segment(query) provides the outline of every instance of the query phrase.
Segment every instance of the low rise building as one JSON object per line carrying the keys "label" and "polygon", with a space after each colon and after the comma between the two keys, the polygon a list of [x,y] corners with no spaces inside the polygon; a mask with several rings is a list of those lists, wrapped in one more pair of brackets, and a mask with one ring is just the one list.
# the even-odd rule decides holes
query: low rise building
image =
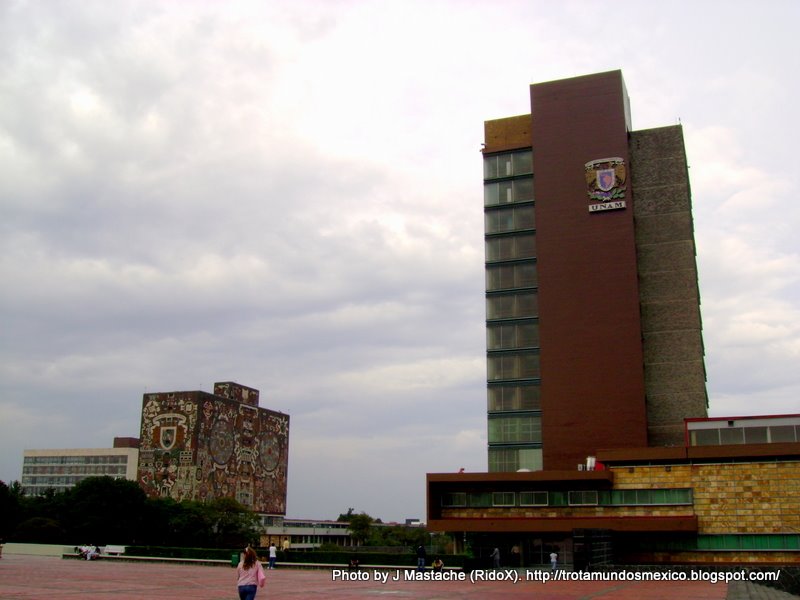
{"label": "low rise building", "polygon": [[24,451],[21,485],[26,496],[39,496],[50,490],[57,493],[68,490],[87,477],[106,476],[135,480],[138,462],[138,438],[114,438],[113,448],[55,449],[32,449]]}
{"label": "low rise building", "polygon": [[[601,450],[573,471],[428,474],[429,529],[454,533],[456,540],[470,545],[478,555],[498,546],[511,567],[549,564],[549,553],[555,551],[563,562],[582,569],[599,564],[702,564],[717,563],[800,564],[800,415],[692,419],[685,422],[685,446],[630,448]],[[746,439],[759,439],[758,443],[746,443]]]}

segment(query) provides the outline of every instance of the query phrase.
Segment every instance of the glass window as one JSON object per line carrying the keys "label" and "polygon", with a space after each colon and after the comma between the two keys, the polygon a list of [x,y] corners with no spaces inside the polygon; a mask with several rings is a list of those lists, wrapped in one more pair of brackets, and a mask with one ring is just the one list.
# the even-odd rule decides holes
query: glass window
{"label": "glass window", "polygon": [[525,386],[513,385],[503,385],[501,386],[490,386],[488,389],[488,411],[538,410],[541,408],[540,399],[540,390],[539,386],[529,385]]}
{"label": "glass window", "polygon": [[743,428],[739,427],[720,428],[720,441],[722,445],[736,444],[740,444],[744,443],[744,437]]}
{"label": "glass window", "polygon": [[492,238],[487,238],[485,242],[486,258],[486,262],[524,258],[535,258],[535,238],[534,234],[529,233],[515,236],[511,236]]}
{"label": "glass window", "polygon": [[767,443],[768,441],[767,426],[761,427],[748,427],[744,428],[745,443],[750,444],[756,444]]}
{"label": "glass window", "polygon": [[514,208],[508,208],[506,209],[496,210],[490,211],[485,213],[485,233],[489,234],[507,232],[514,230]]}
{"label": "glass window", "polygon": [[521,202],[534,200],[533,179],[531,178],[522,178],[513,180],[512,185],[512,197],[515,202]]}
{"label": "glass window", "polygon": [[466,493],[460,492],[455,492],[453,493],[447,493],[442,495],[441,502],[442,507],[466,507]]}
{"label": "glass window", "polygon": [[503,237],[501,238],[490,238],[486,239],[485,243],[486,261],[488,262],[515,258],[514,253],[514,237]]}
{"label": "glass window", "polygon": [[541,443],[541,417],[530,415],[520,416],[494,418],[488,420],[488,438],[489,443]]}
{"label": "glass window", "polygon": [[700,446],[719,445],[719,429],[702,429],[698,430],[692,430],[690,433],[690,438],[692,446]]}
{"label": "glass window", "polygon": [[532,347],[538,347],[539,340],[538,329],[538,323],[519,323],[517,324],[489,324],[487,327],[487,346],[489,350],[510,349]]}
{"label": "glass window", "polygon": [[519,462],[518,449],[495,449],[489,448],[489,472],[513,472],[519,469]]}
{"label": "glass window", "polygon": [[495,206],[503,204],[509,204],[513,202],[513,181],[502,181],[498,182],[484,184],[484,206]]}
{"label": "glass window", "polygon": [[518,369],[519,377],[524,378],[536,378],[540,377],[540,369],[539,354],[524,354],[519,356],[518,357]]}
{"label": "glass window", "polygon": [[548,492],[544,491],[528,491],[519,493],[519,502],[520,506],[548,506]]}
{"label": "glass window", "polygon": [[518,450],[518,459],[519,469],[526,469],[532,471],[543,470],[542,448],[523,448]]}
{"label": "glass window", "polygon": [[486,302],[486,314],[488,319],[508,318],[521,315],[516,314],[517,299],[515,295],[503,295],[501,296],[495,296],[487,297]]}
{"label": "glass window", "polygon": [[539,328],[538,323],[527,323],[515,325],[515,329],[516,343],[517,347],[539,347]]}
{"label": "glass window", "polygon": [[515,175],[527,174],[533,172],[532,161],[532,150],[526,150],[513,153],[512,155],[513,167],[513,171]]}
{"label": "glass window", "polygon": [[468,498],[468,502],[470,507],[487,507],[491,505],[490,499],[491,500],[489,492],[475,492],[469,494]]}
{"label": "glass window", "polygon": [[493,182],[484,184],[484,206],[489,207],[518,202],[528,202],[534,200],[533,179],[529,177],[511,180]]}
{"label": "glass window", "polygon": [[795,430],[793,425],[786,425],[784,426],[770,426],[769,429],[770,440],[772,443],[785,442],[792,442],[796,441],[795,436]]}
{"label": "glass window", "polygon": [[484,179],[489,179],[507,177],[532,173],[532,150],[523,150],[508,153],[496,154],[485,156],[483,160],[484,166]]}
{"label": "glass window", "polygon": [[485,234],[501,233],[525,229],[533,229],[535,226],[535,215],[533,206],[529,205],[525,206],[504,208],[485,212]]}
{"label": "glass window", "polygon": [[495,295],[487,297],[487,319],[491,320],[495,319],[521,317],[534,317],[538,315],[538,294],[534,291],[503,295]]}
{"label": "glass window", "polygon": [[535,213],[534,206],[529,205],[514,208],[514,223],[515,229],[531,229],[535,228]]}
{"label": "glass window", "polygon": [[597,491],[591,490],[584,490],[582,491],[572,491],[568,492],[568,501],[570,505],[598,505],[598,495]]}
{"label": "glass window", "polygon": [[535,263],[522,263],[524,264],[515,265],[515,269],[514,274],[516,287],[523,287],[536,286],[538,283],[538,279],[536,265]]}
{"label": "glass window", "polygon": [[496,266],[486,266],[486,286],[487,290],[510,289],[514,287],[514,265],[498,265]]}
{"label": "glass window", "polygon": [[515,506],[515,492],[492,492],[492,506]]}
{"label": "glass window", "polygon": [[531,352],[522,354],[506,354],[495,356],[489,356],[487,360],[487,373],[489,381],[508,379],[535,378],[539,378],[539,355]]}
{"label": "glass window", "polygon": [[528,287],[535,287],[538,282],[536,264],[532,262],[509,265],[488,265],[486,268],[486,283],[487,291]]}

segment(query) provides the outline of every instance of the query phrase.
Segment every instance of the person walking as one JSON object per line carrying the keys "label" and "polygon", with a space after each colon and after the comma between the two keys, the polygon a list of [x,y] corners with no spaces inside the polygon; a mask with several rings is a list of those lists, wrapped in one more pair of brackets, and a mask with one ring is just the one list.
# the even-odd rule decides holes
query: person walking
{"label": "person walking", "polygon": [[498,547],[495,547],[493,551],[490,556],[492,559],[494,568],[500,568],[500,552]]}
{"label": "person walking", "polygon": [[274,569],[275,567],[277,556],[277,548],[275,544],[271,542],[269,548],[269,569]]}
{"label": "person walking", "polygon": [[239,598],[241,600],[254,600],[259,587],[264,587],[266,579],[263,569],[254,550],[249,546],[244,550],[244,555],[237,567],[237,583]]}
{"label": "person walking", "polygon": [[557,560],[558,556],[556,552],[554,551],[550,553],[551,568],[554,572],[557,568]]}

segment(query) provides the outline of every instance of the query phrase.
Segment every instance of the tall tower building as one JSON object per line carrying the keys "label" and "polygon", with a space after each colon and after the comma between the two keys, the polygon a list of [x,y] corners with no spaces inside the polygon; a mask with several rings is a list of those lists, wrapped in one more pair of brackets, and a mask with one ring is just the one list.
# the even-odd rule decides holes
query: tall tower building
{"label": "tall tower building", "polygon": [[800,414],[708,419],[703,346],[689,181],[681,126],[632,131],[627,93],[619,70],[530,86],[531,114],[486,121],[483,157],[485,233],[489,472],[427,473],[427,525],[430,530],[450,533],[457,547],[485,563],[497,548],[505,566],[542,568],[556,552],[559,563],[575,570],[595,569],[598,565],[752,563],[775,564],[778,548],[782,564],[800,564],[797,494],[787,482],[800,481]]}
{"label": "tall tower building", "polygon": [[628,97],[620,71],[531,85],[531,114],[486,121],[483,153],[486,275],[487,371],[489,471],[573,469],[600,448],[682,445],[685,418],[706,417],[707,401],[690,192],[681,126],[632,132]]}

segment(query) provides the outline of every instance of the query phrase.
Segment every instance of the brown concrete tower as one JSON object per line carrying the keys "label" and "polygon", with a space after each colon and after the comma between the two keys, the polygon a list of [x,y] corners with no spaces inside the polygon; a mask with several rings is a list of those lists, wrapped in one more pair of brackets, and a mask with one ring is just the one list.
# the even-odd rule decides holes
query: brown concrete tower
{"label": "brown concrete tower", "polygon": [[531,85],[532,114],[491,121],[485,123],[484,166],[486,266],[489,471],[574,469],[598,448],[682,444],[683,418],[707,415],[701,328],[688,178],[680,126],[632,133],[628,98],[620,71]]}

